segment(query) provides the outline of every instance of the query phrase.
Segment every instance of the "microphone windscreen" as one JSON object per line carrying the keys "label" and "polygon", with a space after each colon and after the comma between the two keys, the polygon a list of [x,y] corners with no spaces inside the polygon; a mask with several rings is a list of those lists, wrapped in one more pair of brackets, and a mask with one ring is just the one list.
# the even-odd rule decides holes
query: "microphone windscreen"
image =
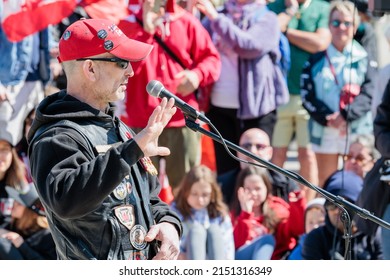
{"label": "microphone windscreen", "polygon": [[160,82],[156,80],[153,80],[149,82],[146,87],[146,91],[151,95],[155,97],[159,97],[159,95],[164,87],[161,82]]}

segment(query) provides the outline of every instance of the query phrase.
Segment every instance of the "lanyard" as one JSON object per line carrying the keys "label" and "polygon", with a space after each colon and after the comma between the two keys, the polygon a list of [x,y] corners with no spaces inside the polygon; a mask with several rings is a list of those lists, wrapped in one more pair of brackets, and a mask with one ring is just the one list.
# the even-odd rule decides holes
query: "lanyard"
{"label": "lanyard", "polygon": [[335,69],[328,55],[328,54],[327,50],[325,53],[327,60],[329,64],[330,69],[334,77],[336,85],[338,86],[339,85]]}

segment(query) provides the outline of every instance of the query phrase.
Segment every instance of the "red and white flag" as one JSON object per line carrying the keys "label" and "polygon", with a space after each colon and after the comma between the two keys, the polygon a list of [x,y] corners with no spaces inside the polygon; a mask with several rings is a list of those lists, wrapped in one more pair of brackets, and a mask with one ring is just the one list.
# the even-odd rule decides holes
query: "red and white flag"
{"label": "red and white flag", "polygon": [[105,19],[109,20],[114,23],[117,24],[122,20],[126,18],[129,14],[129,0],[83,0],[80,4],[91,18],[96,18]]}
{"label": "red and white flag", "polygon": [[0,0],[3,1],[3,13],[1,25],[7,37],[10,41],[17,42],[29,35],[33,34],[43,29],[52,24],[57,24],[64,18],[68,17],[73,11],[79,1],[80,0]]}
{"label": "red and white flag", "polygon": [[110,20],[117,24],[129,15],[128,5],[130,0],[1,0],[3,3],[3,12],[1,25],[8,39],[13,42],[17,42],[21,40],[25,37],[35,33],[45,28],[50,25],[54,25],[58,23],[63,19],[71,15],[77,5],[82,6],[91,18],[101,18]]}

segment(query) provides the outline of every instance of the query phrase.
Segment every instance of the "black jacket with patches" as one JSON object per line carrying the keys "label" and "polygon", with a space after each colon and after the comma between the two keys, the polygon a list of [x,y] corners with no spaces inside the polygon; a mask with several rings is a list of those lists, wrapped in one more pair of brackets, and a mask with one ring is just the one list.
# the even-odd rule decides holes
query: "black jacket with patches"
{"label": "black jacket with patches", "polygon": [[[180,221],[168,205],[159,199],[160,186],[156,177],[146,172],[139,161],[144,155],[135,141],[130,139],[134,133],[113,114],[113,107],[108,108],[107,113],[99,111],[69,95],[64,90],[44,99],[37,109],[36,116],[28,136],[30,145],[29,154],[31,171],[41,200],[44,204],[59,259],[134,259],[153,258],[156,244],[143,244],[130,237],[130,230],[139,224],[147,232],[154,223],[168,222],[173,224],[181,235],[182,228]],[[128,206],[133,211],[127,212],[127,226],[116,217],[114,208]],[[127,195],[121,200],[115,193],[119,190],[127,189]],[[109,148],[103,151],[96,146]]]}

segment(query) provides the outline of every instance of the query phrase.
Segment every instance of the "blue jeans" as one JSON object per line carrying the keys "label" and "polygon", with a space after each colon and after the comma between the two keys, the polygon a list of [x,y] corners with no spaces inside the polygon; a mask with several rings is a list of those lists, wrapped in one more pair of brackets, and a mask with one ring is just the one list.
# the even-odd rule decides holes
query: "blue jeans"
{"label": "blue jeans", "polygon": [[7,239],[3,238],[0,237],[0,260],[24,260],[24,258],[23,256],[16,247],[14,247],[11,241]]}
{"label": "blue jeans", "polygon": [[[383,258],[387,260],[390,260],[390,230],[383,228],[382,229],[382,235],[381,233],[382,239],[382,244],[383,254]],[[382,219],[387,222],[390,222],[390,204],[387,204],[386,208],[383,215]]]}
{"label": "blue jeans", "polygon": [[270,260],[274,250],[275,244],[275,239],[272,234],[268,234],[260,237],[251,241],[251,243],[244,245],[237,249],[235,256],[235,260]]}
{"label": "blue jeans", "polygon": [[187,257],[190,260],[204,260],[208,259],[213,260],[221,260],[226,259],[225,254],[224,246],[222,236],[221,228],[216,224],[211,224],[209,228],[206,229],[205,227],[195,222],[192,226],[189,232],[186,245]]}

